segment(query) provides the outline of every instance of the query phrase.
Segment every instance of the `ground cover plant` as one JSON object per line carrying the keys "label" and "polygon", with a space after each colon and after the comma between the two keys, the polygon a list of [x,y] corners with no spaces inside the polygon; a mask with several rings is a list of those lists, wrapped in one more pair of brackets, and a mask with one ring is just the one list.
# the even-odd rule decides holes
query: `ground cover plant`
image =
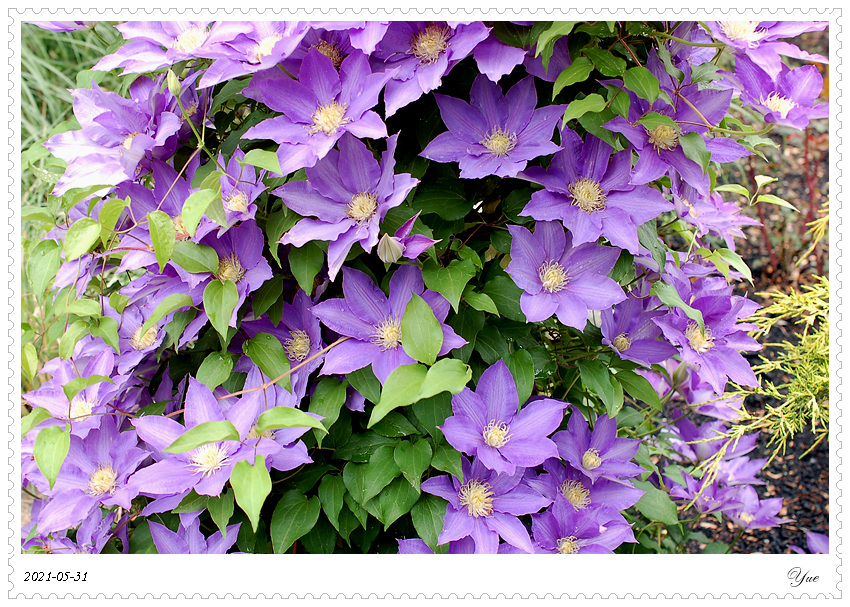
{"label": "ground cover plant", "polygon": [[[745,228],[759,225],[748,207],[794,205],[764,189],[776,179],[756,174],[747,185],[731,181],[734,163],[767,153],[772,128],[802,129],[828,116],[820,68],[828,60],[786,41],[802,33],[826,29],[827,22],[221,22],[41,22],[23,25],[108,46],[73,82],[73,117],[59,124],[33,124],[23,161],[33,179],[27,189],[26,308],[23,331],[22,485],[37,498],[21,539],[26,552],[291,553],[678,553],[696,540],[706,552],[729,552],[735,543],[706,536],[698,524],[709,517],[733,522],[740,532],[783,525],[782,497],[765,498],[756,491],[766,459],[750,457],[761,429],[780,445],[808,424],[828,425],[825,286],[793,294],[766,314],[740,288],[753,274],[735,247]],[[805,319],[806,337],[780,364],[806,359],[811,380],[781,386],[759,380],[747,357],[762,347],[752,335],[783,313]],[[754,393],[788,401],[756,419],[744,403]],[[826,552],[824,537],[812,533],[809,550]]]}

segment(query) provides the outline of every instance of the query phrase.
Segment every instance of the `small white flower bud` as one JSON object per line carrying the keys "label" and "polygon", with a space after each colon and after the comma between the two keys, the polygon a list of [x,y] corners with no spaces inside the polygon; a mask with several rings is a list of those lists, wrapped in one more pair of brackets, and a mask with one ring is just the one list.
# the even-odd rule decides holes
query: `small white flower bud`
{"label": "small white flower bud", "polygon": [[395,263],[400,259],[404,251],[404,248],[399,239],[395,237],[392,237],[385,233],[380,240],[377,246],[377,252],[380,259],[386,263]]}
{"label": "small white flower bud", "polygon": [[182,86],[177,76],[173,71],[169,69],[167,73],[166,79],[168,88],[171,93],[176,97],[180,95],[182,90]]}

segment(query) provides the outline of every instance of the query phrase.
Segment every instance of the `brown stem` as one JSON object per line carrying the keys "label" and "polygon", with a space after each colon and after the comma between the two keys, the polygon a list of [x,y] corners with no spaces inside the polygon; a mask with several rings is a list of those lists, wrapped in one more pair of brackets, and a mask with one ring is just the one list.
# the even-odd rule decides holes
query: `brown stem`
{"label": "brown stem", "polygon": [[[765,214],[762,206],[756,203],[756,207],[761,225],[760,228],[769,258],[772,267],[774,271],[778,269],[779,265],[778,259],[771,243],[768,231],[765,224],[766,220]],[[748,159],[747,164],[747,171],[748,177],[754,188],[757,187],[754,170],[750,161]]]}

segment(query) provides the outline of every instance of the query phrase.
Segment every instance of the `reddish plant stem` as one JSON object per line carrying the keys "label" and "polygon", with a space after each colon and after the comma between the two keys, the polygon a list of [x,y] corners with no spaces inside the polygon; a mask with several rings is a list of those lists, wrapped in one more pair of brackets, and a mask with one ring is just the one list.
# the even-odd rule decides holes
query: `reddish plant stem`
{"label": "reddish plant stem", "polygon": [[[774,271],[778,270],[779,265],[777,257],[774,250],[765,224],[766,220],[763,208],[760,204],[755,204],[761,225],[760,227],[771,265]],[[749,159],[747,160],[747,172],[749,180],[753,184],[753,188],[757,187],[754,170]]]}
{"label": "reddish plant stem", "polygon": [[[812,137],[811,132],[807,127],[804,133],[804,156],[805,180],[808,192],[808,203],[805,220],[800,227],[801,236],[804,236],[807,230],[807,225],[814,221],[817,208],[818,189],[817,188],[817,171],[822,160],[822,153],[815,159],[810,149],[810,144]],[[822,275],[823,269],[822,257],[819,252],[817,245],[814,250],[817,271],[819,275]],[[811,162],[814,161],[814,167]]]}

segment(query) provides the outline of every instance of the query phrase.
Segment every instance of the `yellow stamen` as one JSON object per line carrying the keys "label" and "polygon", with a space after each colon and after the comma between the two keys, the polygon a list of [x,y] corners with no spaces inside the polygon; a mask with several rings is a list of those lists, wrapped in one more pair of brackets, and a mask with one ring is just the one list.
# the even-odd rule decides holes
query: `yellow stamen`
{"label": "yellow stamen", "polygon": [[277,42],[281,40],[282,36],[279,34],[273,34],[262,39],[257,44],[253,46],[249,53],[249,62],[254,63],[260,63],[263,58],[271,54]]}
{"label": "yellow stamen", "polygon": [[173,222],[175,231],[175,239],[184,239],[190,236],[182,217],[182,214],[178,214],[173,218]]}
{"label": "yellow stamen", "polygon": [[129,134],[128,134],[121,144],[121,147],[125,149],[130,149],[134,138],[140,134],[139,132],[134,132]]}
{"label": "yellow stamen", "polygon": [[594,180],[587,178],[583,178],[569,185],[568,189],[574,205],[578,206],[581,210],[588,214],[605,208],[606,197],[602,190],[600,183]]}
{"label": "yellow stamen", "polygon": [[620,352],[626,351],[630,348],[631,344],[631,340],[627,333],[622,333],[616,337],[613,341],[613,345],[616,350]]}
{"label": "yellow stamen", "polygon": [[569,282],[569,276],[564,268],[560,263],[552,261],[546,261],[538,270],[538,275],[541,281],[544,290],[550,293],[558,292],[565,288]]}
{"label": "yellow stamen", "polygon": [[107,493],[114,494],[117,486],[117,472],[110,466],[102,465],[91,474],[87,487],[86,493],[92,496],[101,496]]}
{"label": "yellow stamen", "polygon": [[375,331],[370,342],[381,347],[382,350],[394,349],[401,344],[402,336],[400,325],[400,321],[394,318],[388,318],[379,325],[375,327]]}
{"label": "yellow stamen", "polygon": [[255,438],[263,437],[265,438],[274,439],[275,435],[275,431],[270,429],[266,430],[261,433],[259,432],[256,424],[251,427],[251,428],[247,436],[248,439]]}
{"label": "yellow stamen", "polygon": [[139,351],[144,350],[151,347],[156,341],[158,330],[156,326],[150,328],[142,335],[141,328],[143,327],[139,326],[130,338],[129,343],[132,348]]}
{"label": "yellow stamen", "polygon": [[312,47],[330,59],[335,69],[338,70],[344,58],[342,51],[339,48],[336,43],[335,43],[322,40]]}
{"label": "yellow stamen", "polygon": [[781,96],[777,92],[773,92],[766,98],[760,98],[760,103],[774,112],[779,112],[782,118],[786,118],[788,113],[794,108],[797,107],[798,104],[785,97]]}
{"label": "yellow stamen", "polygon": [[676,129],[669,125],[660,125],[650,130],[646,129],[649,135],[649,142],[658,150],[670,150],[676,148],[678,144],[679,135]]}
{"label": "yellow stamen", "polygon": [[517,137],[515,133],[509,132],[504,130],[500,127],[494,126],[492,130],[479,142],[487,148],[489,152],[497,156],[504,156],[516,146],[517,141]]}
{"label": "yellow stamen", "polygon": [[227,449],[216,443],[212,443],[196,448],[191,456],[192,465],[195,469],[194,473],[200,473],[205,477],[209,476],[220,469],[223,465],[229,461],[229,455]]}
{"label": "yellow stamen", "polygon": [[582,455],[582,467],[586,470],[592,470],[597,468],[602,465],[602,460],[599,455],[599,451],[595,449],[589,449]]}
{"label": "yellow stamen", "polygon": [[756,42],[762,38],[766,34],[766,29],[757,30],[760,21],[723,21],[719,23],[721,30],[730,40],[737,41],[744,41],[749,43]]}
{"label": "yellow stamen", "polygon": [[700,330],[699,325],[695,322],[690,322],[687,327],[685,335],[688,340],[691,347],[698,353],[703,354],[714,348],[714,339],[711,333],[710,328],[706,326],[704,333]]}
{"label": "yellow stamen", "polygon": [[75,420],[84,419],[90,416],[94,407],[96,402],[88,399],[82,396],[77,396],[72,402],[70,408],[70,419]]}
{"label": "yellow stamen", "polygon": [[746,524],[748,524],[752,523],[755,519],[755,515],[749,513],[743,512],[738,515],[738,518]]}
{"label": "yellow stamen", "polygon": [[248,200],[246,194],[238,190],[234,189],[227,198],[223,199],[223,203],[226,208],[234,212],[242,213],[246,211],[248,207]]}
{"label": "yellow stamen", "polygon": [[311,341],[306,331],[296,330],[290,333],[291,337],[283,342],[284,347],[287,357],[292,360],[299,362],[303,361],[309,353],[311,346]]}
{"label": "yellow stamen", "polygon": [[240,261],[236,254],[232,253],[230,256],[219,259],[219,266],[218,271],[215,276],[222,282],[229,280],[237,284],[244,276],[246,271],[242,266]]}
{"label": "yellow stamen", "polygon": [[174,50],[183,53],[190,53],[199,47],[205,42],[209,32],[195,25],[181,32],[174,40],[171,46]]}
{"label": "yellow stamen", "polygon": [[505,445],[510,439],[509,428],[505,423],[500,423],[494,420],[493,419],[483,430],[483,437],[486,445],[496,448],[499,448]]}
{"label": "yellow stamen", "polygon": [[584,486],[584,484],[577,480],[567,480],[559,487],[562,494],[572,505],[577,510],[581,510],[587,508],[591,502],[590,497],[590,490]]}
{"label": "yellow stamen", "polygon": [[436,62],[441,54],[446,51],[449,45],[450,28],[434,24],[429,26],[423,31],[417,33],[411,41],[411,45],[410,52],[419,60],[420,64],[432,64]]}
{"label": "yellow stamen", "polygon": [[493,507],[492,505],[494,492],[490,491],[491,487],[488,483],[482,483],[474,478],[463,485],[458,493],[460,505],[467,506],[469,515],[475,517],[489,516],[492,512]]}
{"label": "yellow stamen", "polygon": [[558,539],[557,544],[557,550],[559,554],[575,554],[579,552],[579,547],[577,544],[577,538],[574,536],[568,536],[570,537],[562,538]]}
{"label": "yellow stamen", "polygon": [[344,117],[348,104],[340,104],[335,100],[325,105],[319,105],[311,117],[313,121],[313,125],[307,128],[310,134],[315,134],[321,132],[329,137],[335,134],[340,127],[350,122],[350,118]]}
{"label": "yellow stamen", "polygon": [[371,219],[376,213],[378,203],[376,195],[368,192],[361,192],[354,195],[351,199],[346,208],[346,215],[350,218],[359,223],[365,222]]}

